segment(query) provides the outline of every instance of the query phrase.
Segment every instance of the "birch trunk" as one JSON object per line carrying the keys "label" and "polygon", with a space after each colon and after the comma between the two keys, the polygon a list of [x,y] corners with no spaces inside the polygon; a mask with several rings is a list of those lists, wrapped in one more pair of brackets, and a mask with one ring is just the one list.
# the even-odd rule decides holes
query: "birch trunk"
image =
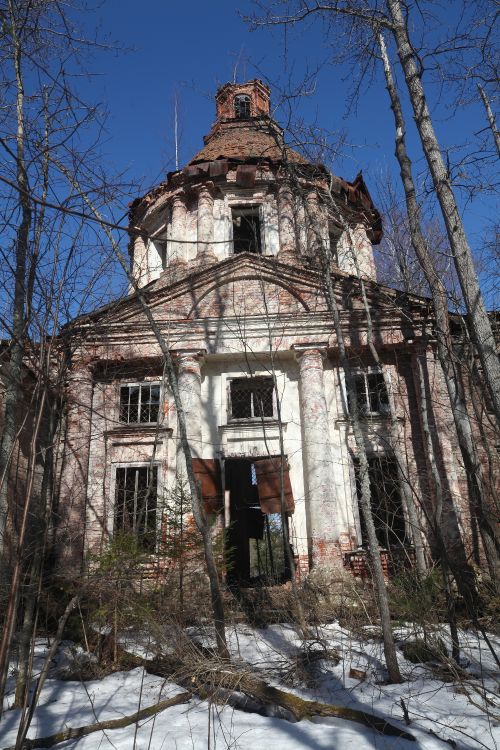
{"label": "birch trunk", "polygon": [[430,423],[424,373],[420,356],[416,355],[416,359],[419,388],[419,401],[426,452],[434,487],[435,500],[434,513],[432,528],[438,548],[441,564],[444,587],[447,605],[448,620],[452,645],[452,651],[455,661],[459,663],[460,650],[457,625],[455,614],[455,607],[453,595],[449,584],[448,563],[448,546],[445,542],[442,530],[442,519],[445,500],[441,477],[435,453]]}
{"label": "birch trunk", "polygon": [[500,156],[500,133],[496,125],[496,120],[489,101],[485,92],[482,86],[478,83],[478,88],[485,110],[489,126],[492,132],[495,143],[496,148],[499,158]]}
{"label": "birch trunk", "polygon": [[101,222],[112,248],[136,295],[139,304],[153,332],[163,356],[165,373],[173,396],[178,418],[178,426],[181,449],[185,462],[186,473],[191,497],[193,516],[202,540],[206,569],[209,580],[211,603],[217,647],[220,657],[225,660],[230,659],[225,633],[225,623],[224,608],[210,530],[203,510],[201,495],[193,468],[185,414],[179,389],[177,375],[172,356],[161,330],[152,313],[144,293],[138,285],[129,268],[128,263],[98,211],[77,182],[59,163],[58,166],[69,181],[81,194],[93,215]]}
{"label": "birch trunk", "polygon": [[395,121],[396,139],[395,153],[399,163],[401,178],[404,190],[411,237],[413,246],[431,292],[436,320],[437,351],[440,364],[444,376],[467,478],[468,488],[473,507],[477,509],[480,530],[491,576],[496,586],[500,588],[500,557],[498,553],[498,541],[495,531],[495,525],[491,520],[487,501],[484,497],[484,485],[481,475],[481,465],[474,442],[471,425],[462,390],[456,371],[448,309],[448,301],[445,288],[434,266],[420,223],[420,207],[417,199],[411,161],[406,150],[405,123],[401,103],[393,75],[383,36],[379,34],[378,40],[382,58],[387,88]]}
{"label": "birch trunk", "polygon": [[356,396],[356,388],[354,376],[351,369],[344,342],[339,310],[336,302],[331,275],[331,264],[328,252],[323,248],[323,254],[325,277],[325,294],[328,307],[332,315],[336,333],[340,364],[344,371],[347,391],[351,407],[350,413],[359,464],[360,480],[360,504],[363,512],[368,539],[370,561],[380,617],[383,639],[385,659],[390,681],[395,684],[402,681],[399,669],[391,624],[391,620],[387,590],[380,555],[378,542],[371,507],[371,493],[368,470],[369,466]]}
{"label": "birch trunk", "polygon": [[407,22],[403,13],[400,0],[386,0],[393,25],[392,30],[414,114],[415,121],[442,213],[467,313],[472,339],[482,365],[483,376],[491,397],[498,425],[500,426],[500,362],[491,325],[480,288],[471,253],[446,166],[443,159],[434,129],[413,47],[409,38]]}
{"label": "birch trunk", "polygon": [[16,12],[11,0],[8,2],[8,22],[11,30],[13,63],[15,75],[17,128],[16,137],[16,179],[21,217],[16,236],[12,330],[9,365],[5,396],[4,426],[0,447],[0,585],[6,582],[7,574],[7,542],[6,531],[8,511],[8,489],[9,467],[17,437],[18,427],[18,407],[21,393],[22,375],[22,366],[24,354],[26,286],[26,268],[32,219],[31,205],[28,191],[29,187],[25,161],[24,83],[22,68],[22,55],[21,44],[17,34],[17,25]]}

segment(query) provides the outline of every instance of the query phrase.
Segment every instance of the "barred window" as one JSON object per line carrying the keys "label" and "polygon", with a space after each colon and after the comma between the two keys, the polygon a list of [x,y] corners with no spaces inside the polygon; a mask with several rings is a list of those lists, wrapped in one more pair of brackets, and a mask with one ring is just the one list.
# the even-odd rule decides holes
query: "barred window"
{"label": "barred window", "polygon": [[271,377],[257,377],[253,378],[237,378],[230,381],[230,419],[245,419],[274,417],[273,381]]}
{"label": "barred window", "polygon": [[157,467],[141,466],[130,466],[116,468],[114,531],[134,534],[143,550],[151,552],[155,552],[157,524],[156,520],[157,502]]}
{"label": "barred window", "polygon": [[[354,374],[356,393],[356,400],[359,411],[361,415],[389,415],[390,409],[386,385],[382,372],[378,371],[359,371]],[[351,394],[347,393],[347,398],[349,410],[351,410],[350,395]]]}
{"label": "barred window", "polygon": [[251,101],[249,96],[241,94],[234,97],[234,105],[235,117],[238,119],[247,119],[251,117]]}
{"label": "barred window", "polygon": [[160,400],[160,384],[155,384],[145,383],[142,384],[122,386],[120,392],[120,421],[128,423],[154,423],[158,421],[158,417]]}

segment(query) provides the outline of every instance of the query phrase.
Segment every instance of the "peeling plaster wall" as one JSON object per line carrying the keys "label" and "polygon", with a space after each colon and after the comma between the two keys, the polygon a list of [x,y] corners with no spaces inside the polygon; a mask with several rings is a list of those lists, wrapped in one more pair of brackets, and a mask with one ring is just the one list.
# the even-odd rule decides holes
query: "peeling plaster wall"
{"label": "peeling plaster wall", "polygon": [[[346,230],[342,233],[337,245],[338,268],[352,275],[357,276],[356,261],[359,270],[359,274],[363,277],[376,280],[376,270],[372,245],[367,235],[365,227],[360,223],[351,228],[349,235]],[[354,259],[353,254],[355,255],[356,263]]]}
{"label": "peeling plaster wall", "polygon": [[[153,223],[147,223],[147,232],[155,238],[135,237],[132,271],[139,285],[143,286],[160,277],[163,271],[158,241],[167,241],[167,264],[180,260],[195,265],[198,254],[198,208],[196,196],[184,197],[183,218],[179,219],[170,205],[165,205],[155,214]],[[224,184],[212,189],[213,195],[212,219],[213,225],[213,243],[211,249],[215,261],[221,261],[233,255],[231,208],[235,206],[260,206],[262,250],[263,256],[277,256],[283,243],[284,228],[280,226],[277,196],[269,189],[275,187],[274,178],[268,173],[264,182],[251,189],[246,189],[236,186],[230,179]],[[321,240],[326,248],[332,240],[328,229],[328,218],[325,206],[320,206],[312,217],[306,206],[307,196],[298,195],[293,198],[293,228],[286,227],[287,233],[292,231],[297,260],[307,258],[309,253],[308,242]],[[364,226],[358,223],[351,227],[350,234],[360,274],[366,278],[377,279],[372,246]],[[352,249],[347,234],[343,232],[338,241],[336,249],[339,269],[351,275],[357,275]],[[182,240],[179,244],[171,240]],[[312,222],[309,231],[308,224]]]}

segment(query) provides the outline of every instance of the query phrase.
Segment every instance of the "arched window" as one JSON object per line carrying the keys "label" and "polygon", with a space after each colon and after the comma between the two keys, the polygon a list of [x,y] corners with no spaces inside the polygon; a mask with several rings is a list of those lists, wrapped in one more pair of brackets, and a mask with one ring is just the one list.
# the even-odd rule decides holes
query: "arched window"
{"label": "arched window", "polygon": [[234,103],[235,117],[238,119],[246,119],[251,117],[250,96],[241,94],[234,97]]}

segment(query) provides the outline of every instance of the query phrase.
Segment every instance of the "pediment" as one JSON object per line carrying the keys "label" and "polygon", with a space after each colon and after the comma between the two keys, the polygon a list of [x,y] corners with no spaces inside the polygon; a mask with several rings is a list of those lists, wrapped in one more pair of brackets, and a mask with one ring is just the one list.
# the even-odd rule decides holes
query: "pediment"
{"label": "pediment", "polygon": [[[196,269],[174,280],[166,273],[143,289],[143,293],[156,319],[164,321],[185,321],[217,317],[236,318],[252,316],[296,316],[328,312],[325,300],[324,279],[318,270],[300,265],[293,266],[275,259],[248,253],[242,253],[215,264]],[[336,301],[341,312],[357,312],[363,315],[363,302],[359,279],[337,271],[332,276]],[[133,324],[135,320],[144,324],[144,315],[136,295],[131,296],[92,314],[88,318],[101,322]],[[408,298],[402,305],[401,294],[368,280],[365,285],[365,291],[371,310],[383,315],[408,305]],[[422,298],[412,300],[412,306],[422,307],[427,302]]]}

